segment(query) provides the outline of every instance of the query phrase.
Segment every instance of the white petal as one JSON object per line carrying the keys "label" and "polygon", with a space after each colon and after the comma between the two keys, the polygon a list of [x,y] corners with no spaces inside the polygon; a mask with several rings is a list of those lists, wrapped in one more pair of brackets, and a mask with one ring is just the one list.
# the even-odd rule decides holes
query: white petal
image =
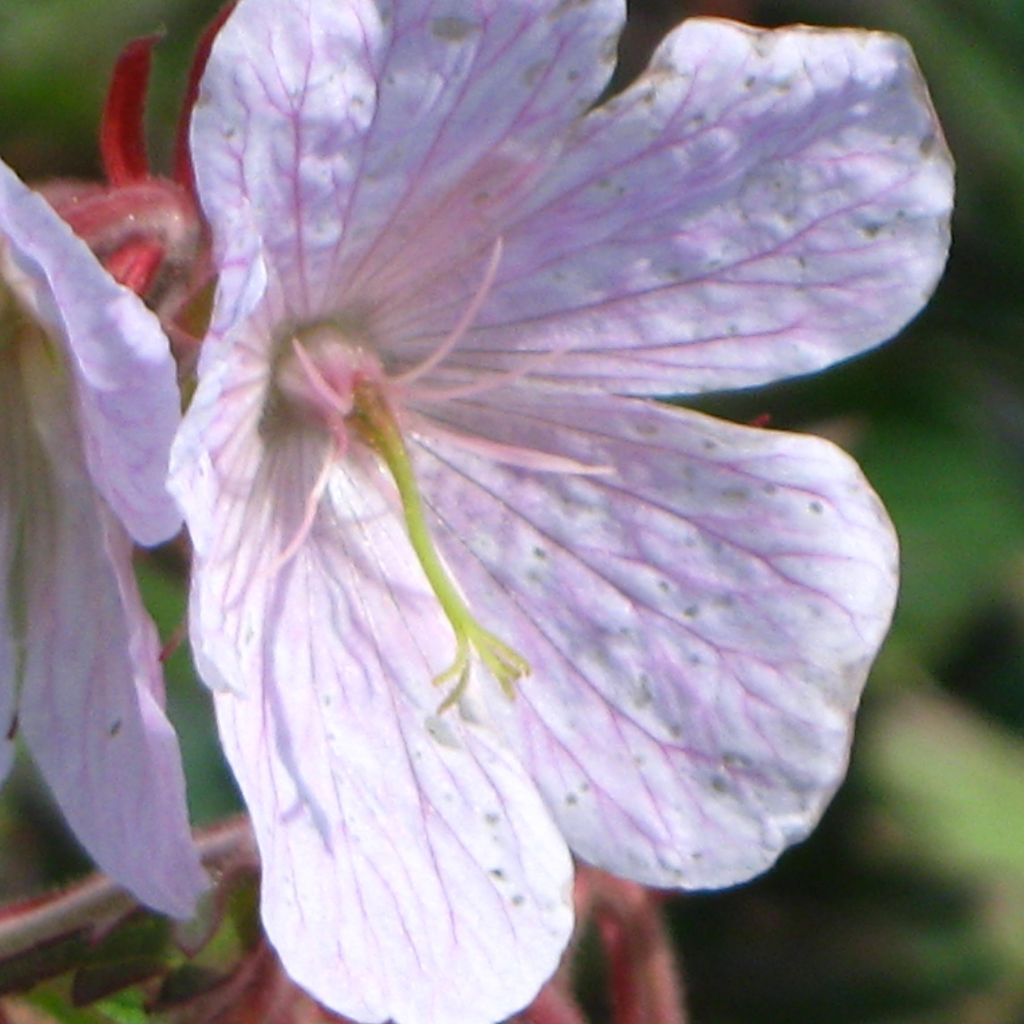
{"label": "white petal", "polygon": [[180,528],[181,519],[165,487],[169,448],[180,418],[176,371],[167,340],[156,318],[133,293],[115,282],[84,244],[41,197],[27,188],[0,162],[0,274],[30,315],[43,327],[66,361],[75,386],[73,396],[92,479],[138,543],[151,544],[165,540]]}
{"label": "white petal", "polygon": [[368,452],[357,452],[335,469],[327,494],[304,542],[287,562],[279,557],[300,530],[307,497],[323,466],[324,444],[312,435],[279,438],[266,448],[260,428],[262,386],[242,360],[226,357],[209,371],[185,420],[173,484],[196,540],[191,635],[199,667],[214,684],[221,737],[255,825],[263,863],[262,901],[265,926],[290,975],[330,1008],[361,1021],[397,1020],[403,1024],[489,1024],[525,1005],[554,970],[571,930],[571,864],[565,846],[535,788],[501,742],[485,728],[462,721],[457,711],[435,714],[444,694],[430,683],[455,653],[452,633],[413,556],[388,478]]}
{"label": "white petal", "polygon": [[204,77],[192,133],[199,193],[212,226],[220,263],[234,264],[248,232],[256,232],[286,285],[293,316],[312,316],[336,309],[346,293],[363,303],[393,292],[396,278],[421,279],[439,268],[424,265],[422,257],[443,240],[447,249],[474,252],[478,231],[488,233],[497,211],[516,204],[566,125],[591,104],[607,80],[624,11],[621,0],[568,4],[550,0],[486,0],[469,6],[460,0],[405,0],[401,3],[321,0],[242,0],[218,36]]}
{"label": "white petal", "polygon": [[[522,361],[522,353],[563,353],[562,358],[537,364],[537,373],[572,385],[593,384],[619,393],[674,394],[747,386],[816,369],[866,350],[896,333],[927,301],[946,262],[952,195],[952,164],[913,55],[904,40],[879,33],[792,28],[768,32],[716,20],[690,19],[666,39],[645,75],[629,90],[584,118],[554,169],[522,201],[516,215],[495,229],[505,240],[499,274],[475,330],[445,367],[506,368]],[[430,348],[454,320],[449,291],[442,290],[405,309],[406,318],[388,326],[410,346]]]}
{"label": "white petal", "polygon": [[575,852],[599,866],[649,884],[696,888],[733,884],[767,867],[782,849],[810,831],[845,771],[855,707],[871,661],[888,627],[896,591],[896,545],[886,514],[851,459],[823,440],[731,425],[693,413],[628,399],[571,399],[518,393],[503,404],[467,410],[457,426],[614,469],[607,477],[527,473],[433,444],[434,458],[423,458],[422,484],[444,528],[443,548],[481,622],[526,656],[534,669],[511,704],[492,688],[495,712],[518,739],[518,749]]}

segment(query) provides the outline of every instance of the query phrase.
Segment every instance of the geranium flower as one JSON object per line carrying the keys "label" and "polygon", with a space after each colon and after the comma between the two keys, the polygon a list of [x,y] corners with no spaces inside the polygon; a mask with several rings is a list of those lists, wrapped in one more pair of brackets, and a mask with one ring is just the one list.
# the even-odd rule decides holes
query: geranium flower
{"label": "geranium flower", "polygon": [[851,460],[824,440],[729,424],[639,397],[744,387],[818,369],[891,337],[923,304],[944,266],[951,195],[950,161],[908,46],[889,35],[799,28],[766,33],[723,21],[691,19],[664,41],[641,80],[599,108],[623,15],[622,1],[242,0],[215,41],[194,114],[192,140],[199,195],[212,226],[220,280],[197,391],[172,455],[172,483],[195,542],[190,634],[201,673],[215,690],[220,733],[254,821],[263,861],[263,921],[289,972],[325,1004],[360,1021],[490,1023],[524,1005],[555,967],[570,930],[570,850],[586,861],[653,887],[728,886],[760,871],[812,828],[845,771],[854,707],[893,610],[897,546],[883,508]]}
{"label": "geranium flower", "polygon": [[206,881],[190,836],[181,763],[175,735],[164,713],[157,633],[143,608],[132,571],[130,536],[146,545],[166,539],[180,528],[180,516],[164,485],[170,444],[180,418],[174,365],[160,324],[135,295],[115,282],[51,207],[0,163],[0,564],[4,573],[0,596],[0,778],[10,769],[16,735],[21,734],[78,839],[100,867],[147,905],[175,916],[188,917]]}

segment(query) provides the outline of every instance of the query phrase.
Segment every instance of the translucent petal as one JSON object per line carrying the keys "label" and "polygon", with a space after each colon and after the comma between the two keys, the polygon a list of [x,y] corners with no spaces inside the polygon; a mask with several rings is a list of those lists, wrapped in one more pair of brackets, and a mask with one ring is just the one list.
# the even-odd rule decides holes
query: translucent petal
{"label": "translucent petal", "polygon": [[[361,1021],[399,1020],[405,1024],[490,1024],[526,1004],[553,971],[571,930],[571,866],[567,850],[534,786],[495,734],[452,711],[436,715],[444,693],[431,684],[455,653],[452,632],[413,555],[390,480],[371,454],[357,446],[333,472],[327,493],[306,535],[300,534],[308,497],[328,455],[323,438],[301,432],[276,435],[261,416],[262,385],[245,361],[247,345],[238,338],[231,357],[219,361],[202,382],[175,453],[173,485],[196,537],[191,639],[203,676],[215,685],[220,734],[256,829],[263,865],[263,919],[290,975],[331,1008]],[[293,555],[281,558],[297,536],[303,538]]]}
{"label": "translucent petal", "polygon": [[163,712],[163,692],[157,633],[142,607],[132,570],[130,540],[92,485],[65,391],[53,381],[45,357],[29,361],[31,410],[37,435],[23,422],[20,437],[26,468],[25,489],[17,504],[21,522],[22,587],[24,600],[24,658],[19,715],[21,733],[71,827],[99,867],[149,906],[176,917],[188,917],[207,882],[190,835],[183,774],[176,738]]}
{"label": "translucent petal", "polygon": [[[862,351],[892,336],[919,310],[932,291],[946,261],[952,192],[952,164],[912,53],[904,40],[880,33],[793,28],[768,32],[717,20],[689,19],[665,40],[647,72],[631,88],[580,121],[555,166],[495,231],[503,237],[503,259],[491,296],[472,334],[445,365],[450,380],[457,369],[508,368],[528,353],[563,352],[562,358],[539,365],[538,373],[574,387],[593,383],[617,392],[668,394],[747,386],[814,370]],[[402,305],[388,322],[388,335],[415,349],[431,347],[454,319],[450,290],[442,289],[420,302]]]}
{"label": "translucent petal", "polygon": [[423,488],[438,515],[441,545],[476,614],[530,661],[534,671],[510,703],[491,682],[492,710],[508,732],[575,852],[601,867],[648,884],[701,888],[736,883],[767,867],[782,849],[811,830],[845,771],[854,712],[869,666],[887,628],[896,596],[896,540],[882,507],[851,459],[824,440],[727,424],[698,414],[631,399],[572,399],[520,393],[463,412],[448,424],[614,469],[606,476],[538,474],[499,465],[435,442],[421,463]]}
{"label": "translucent petal", "polygon": [[261,236],[270,260],[284,281],[293,316],[310,316],[343,307],[351,295],[365,308],[377,297],[393,295],[398,280],[407,291],[435,271],[453,272],[448,259],[443,268],[425,266],[420,255],[443,240],[447,257],[473,256],[479,234],[489,235],[495,217],[517,203],[566,126],[593,102],[608,78],[624,10],[621,0],[568,4],[547,0],[484,0],[469,6],[460,0],[405,0],[401,3],[243,0],[216,39],[191,129],[199,192],[213,229],[221,263],[232,264],[249,231]]}
{"label": "translucent petal", "polygon": [[156,318],[134,294],[114,281],[84,244],[41,197],[26,187],[0,162],[0,274],[32,318],[42,326],[65,360],[75,385],[74,400],[89,469],[96,485],[137,542],[149,545],[166,539],[180,529],[181,519],[165,487],[169,448],[180,418],[176,371],[167,340]]}

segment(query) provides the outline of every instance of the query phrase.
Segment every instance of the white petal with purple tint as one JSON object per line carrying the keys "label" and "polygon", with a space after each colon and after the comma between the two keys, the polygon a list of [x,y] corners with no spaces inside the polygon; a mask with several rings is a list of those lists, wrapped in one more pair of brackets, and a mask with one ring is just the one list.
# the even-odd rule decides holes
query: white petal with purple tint
{"label": "white petal with purple tint", "polygon": [[365,1021],[399,1020],[406,1024],[489,1024],[528,1002],[555,968],[571,928],[571,864],[563,841],[524,769],[492,731],[436,712],[445,693],[430,684],[452,657],[452,633],[411,551],[390,481],[371,456],[338,466],[303,543],[291,557],[282,557],[306,518],[306,501],[324,464],[324,439],[302,433],[265,448],[260,419],[261,383],[249,374],[241,344],[200,387],[175,456],[173,485],[197,536],[191,634],[199,666],[219,690],[216,699],[221,736],[253,819],[263,862],[263,914],[268,933],[290,974],[330,1008]]}
{"label": "white petal with purple tint", "polygon": [[259,234],[286,288],[292,316],[310,316],[347,294],[365,301],[367,291],[386,297],[397,278],[422,274],[417,258],[425,243],[443,251],[464,246],[457,234],[491,233],[499,211],[514,207],[548,159],[554,140],[594,101],[610,75],[616,39],[624,12],[621,0],[601,0],[569,5],[551,0],[489,0],[468,5],[458,0],[404,0],[400,3],[243,0],[217,37],[193,122],[193,150],[200,193],[224,260],[232,263],[237,222],[248,220]]}
{"label": "white petal with purple tint", "polygon": [[474,611],[535,666],[511,705],[496,693],[494,707],[575,852],[598,866],[651,884],[692,888],[731,884],[766,868],[784,847],[808,833],[844,773],[856,706],[868,669],[888,626],[896,594],[897,556],[893,530],[877,499],[850,458],[822,439],[736,426],[681,410],[630,399],[571,399],[518,392],[462,411],[450,424],[500,442],[508,439],[611,469],[605,475],[545,475],[497,465],[437,443],[423,467],[423,485],[443,527],[441,542]]}
{"label": "white petal with purple tint", "polygon": [[[163,712],[163,687],[157,634],[142,605],[133,574],[130,539],[93,486],[63,381],[52,379],[52,365],[42,346],[20,354],[28,388],[14,407],[21,414],[12,440],[23,470],[14,509],[19,533],[8,583],[22,605],[13,619],[21,652],[18,718],[20,731],[72,829],[96,864],[146,905],[176,917],[190,917],[207,882],[190,835],[181,762],[176,737]],[[18,362],[5,368],[5,391],[10,399],[20,384]]]}
{"label": "white petal with purple tint", "polygon": [[[671,394],[744,387],[815,370],[863,351],[894,335],[925,304],[946,262],[953,168],[913,56],[905,41],[882,33],[793,29],[768,32],[716,20],[691,19],[669,36],[638,83],[576,124],[559,159],[514,210],[491,230],[504,239],[502,264],[476,329],[443,368],[467,378],[486,368],[513,368],[527,356],[562,352],[561,358],[539,362],[537,373],[573,388],[586,384],[617,392]],[[429,350],[466,301],[455,278],[383,314],[385,343]],[[432,268],[438,260],[415,242],[420,266]]]}

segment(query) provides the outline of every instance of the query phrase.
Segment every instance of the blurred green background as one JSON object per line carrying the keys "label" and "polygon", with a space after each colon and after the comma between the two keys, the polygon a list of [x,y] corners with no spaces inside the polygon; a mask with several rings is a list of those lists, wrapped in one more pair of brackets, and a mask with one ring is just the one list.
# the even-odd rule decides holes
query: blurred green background
{"label": "blurred green background", "polygon": [[[865,0],[687,3],[676,0],[636,0],[623,46],[622,76],[635,74],[662,33],[687,14],[715,13],[763,24],[857,25],[898,31],[910,39],[920,59],[958,165],[958,203],[949,270],[932,304],[898,340],[842,368],[766,391],[703,402],[701,406],[744,421],[767,412],[774,425],[825,432],[853,450],[885,501],[902,537],[904,580],[898,618],[865,697],[850,777],[817,833],[763,879],[735,891],[686,896],[670,904],[695,1022],[702,1024],[897,1024],[1013,1024],[1024,1020],[1024,286],[1024,4],[1017,0]],[[0,0],[0,154],[27,179],[98,174],[94,133],[108,74],[121,45],[131,37],[163,30],[150,109],[154,162],[167,161],[191,45],[217,5],[205,0]],[[83,868],[29,771],[22,767],[0,806],[0,896],[32,891],[46,878],[70,876]],[[211,822],[237,805],[212,735],[208,703],[182,650],[169,665],[169,697],[186,747],[194,818]],[[167,552],[140,565],[149,601],[167,634],[184,613],[179,564]]]}

